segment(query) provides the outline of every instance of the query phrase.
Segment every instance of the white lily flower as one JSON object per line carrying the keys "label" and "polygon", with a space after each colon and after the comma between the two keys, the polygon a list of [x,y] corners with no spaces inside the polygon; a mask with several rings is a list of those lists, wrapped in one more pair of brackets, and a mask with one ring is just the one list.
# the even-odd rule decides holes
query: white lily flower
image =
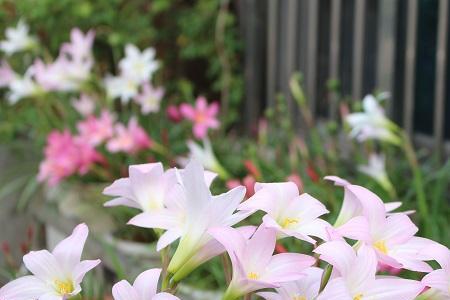
{"label": "white lily flower", "polygon": [[391,192],[394,190],[393,186],[389,179],[385,166],[385,159],[384,155],[372,153],[369,157],[368,164],[366,165],[360,165],[357,167],[360,172],[372,178],[382,186],[386,191]]}
{"label": "white lily flower", "polygon": [[29,35],[29,28],[27,24],[21,19],[18,23],[16,28],[6,28],[6,40],[0,42],[0,49],[8,55],[11,55],[17,52],[28,50],[34,47],[37,43],[36,39]]}
{"label": "white lily flower", "polygon": [[127,44],[125,50],[126,56],[119,62],[119,66],[122,74],[126,77],[131,78],[139,83],[150,80],[153,74],[157,69],[159,64],[155,59],[155,50],[152,48],[148,48],[141,52],[135,45]]}
{"label": "white lily flower", "polygon": [[16,104],[20,99],[31,96],[36,95],[42,92],[42,88],[38,85],[34,79],[34,71],[32,66],[27,71],[23,77],[19,76],[14,76],[14,78],[10,81],[9,86],[10,91],[7,96],[7,98],[10,104]]}
{"label": "white lily flower", "polygon": [[80,285],[85,274],[99,264],[101,260],[88,260],[80,261],[85,242],[88,235],[88,227],[84,224],[79,224],[73,231],[72,235],[60,242],[51,253],[46,250],[32,251],[24,256],[23,260],[26,267],[33,275],[25,276],[12,281],[7,284],[0,289],[0,299],[5,300],[28,300],[32,299],[51,300],[64,300],[74,296],[80,293],[81,289]]}
{"label": "white lily flower", "polygon": [[123,103],[127,103],[138,94],[138,90],[139,84],[134,78],[123,76],[109,76],[104,79],[104,82],[108,96],[111,98],[120,98]]}
{"label": "white lily flower", "polygon": [[363,100],[363,112],[359,112],[350,114],[345,119],[352,128],[350,135],[352,138],[356,138],[360,142],[371,139],[376,139],[398,144],[400,143],[399,137],[393,132],[393,128],[395,125],[386,117],[383,109],[376,98],[372,95],[367,95]]}

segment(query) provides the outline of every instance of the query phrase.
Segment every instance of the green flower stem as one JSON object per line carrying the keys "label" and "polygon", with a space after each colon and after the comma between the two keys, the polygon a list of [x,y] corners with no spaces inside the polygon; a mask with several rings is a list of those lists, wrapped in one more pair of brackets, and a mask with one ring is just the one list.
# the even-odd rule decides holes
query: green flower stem
{"label": "green flower stem", "polygon": [[240,297],[241,295],[234,290],[229,286],[222,298],[222,300],[234,300]]}
{"label": "green flower stem", "polygon": [[81,295],[82,294],[78,294],[74,296],[68,299],[72,300],[79,300],[83,299]]}
{"label": "green flower stem", "polygon": [[222,254],[221,256],[221,260],[223,265],[226,282],[226,283],[228,286],[231,281],[232,277],[230,261],[227,255],[226,254]]}
{"label": "green flower stem", "polygon": [[402,146],[410,166],[413,173],[413,184],[416,191],[417,196],[418,208],[419,214],[424,226],[425,235],[430,235],[429,218],[429,211],[424,188],[422,175],[416,155],[412,144],[410,138],[403,130],[402,134],[404,142]]}
{"label": "green flower stem", "polygon": [[333,268],[333,266],[328,264],[325,268],[325,269],[322,276],[320,286],[319,293],[323,291],[325,288],[330,279]]}

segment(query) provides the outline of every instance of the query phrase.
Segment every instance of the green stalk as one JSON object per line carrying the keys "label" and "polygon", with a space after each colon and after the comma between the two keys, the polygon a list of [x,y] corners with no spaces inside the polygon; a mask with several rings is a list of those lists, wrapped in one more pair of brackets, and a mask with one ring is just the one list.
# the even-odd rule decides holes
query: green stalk
{"label": "green stalk", "polygon": [[430,235],[429,218],[429,211],[424,188],[423,183],[422,173],[419,166],[418,160],[411,141],[408,135],[402,130],[402,136],[404,141],[402,146],[406,156],[409,164],[413,173],[413,184],[417,195],[418,209],[420,217],[424,226],[425,235]]}
{"label": "green stalk", "polygon": [[330,279],[333,268],[333,266],[328,264],[325,268],[325,269],[322,276],[320,286],[319,293],[323,291],[325,288]]}

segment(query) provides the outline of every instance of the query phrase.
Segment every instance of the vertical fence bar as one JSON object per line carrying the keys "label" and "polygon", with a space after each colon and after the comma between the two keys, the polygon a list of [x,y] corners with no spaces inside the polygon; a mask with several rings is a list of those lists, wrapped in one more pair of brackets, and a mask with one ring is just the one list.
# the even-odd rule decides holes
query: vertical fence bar
{"label": "vertical fence bar", "polygon": [[362,98],[362,92],[364,61],[363,62],[365,24],[365,20],[366,0],[356,0],[355,3],[354,35],[353,50],[353,56],[352,83],[352,96],[353,100],[358,100]]}
{"label": "vertical fence bar", "polygon": [[277,19],[278,13],[278,0],[267,0],[268,9],[267,14],[268,14],[267,41],[267,53],[266,60],[267,64],[266,71],[267,69],[266,80],[266,96],[267,102],[269,106],[273,106],[275,101],[276,78],[277,70],[276,62],[277,50],[277,41],[278,23]]}
{"label": "vertical fence bar", "polygon": [[415,74],[416,52],[417,35],[418,13],[418,0],[409,0],[407,8],[407,23],[405,63],[405,68],[404,95],[404,99],[403,103],[404,107],[404,114],[403,127],[410,136],[413,130],[414,108],[415,94],[414,88],[415,84]]}
{"label": "vertical fence bar", "polygon": [[443,151],[444,127],[445,119],[444,121],[445,105],[445,88],[446,68],[447,58],[446,56],[447,50],[448,30],[449,4],[448,0],[440,0],[439,2],[437,42],[436,59],[436,71],[435,94],[434,119],[434,135],[435,149],[439,159],[441,158]]}
{"label": "vertical fence bar", "polygon": [[[395,39],[396,29],[397,0],[380,0],[379,9],[378,22],[379,26],[378,37],[377,70],[376,87],[382,91],[387,91],[393,94],[394,85],[395,61],[395,51],[396,43]],[[387,104],[387,113],[391,118],[393,115],[393,103],[394,99],[390,99]]]}
{"label": "vertical fence bar", "polygon": [[[329,79],[334,80],[339,80],[340,45],[341,29],[341,18],[342,0],[335,0],[331,2],[331,3],[330,42],[330,60]],[[333,92],[330,97],[330,103],[329,116],[332,120],[336,120],[337,116],[338,104],[338,99],[337,94]]]}
{"label": "vertical fence bar", "polygon": [[286,77],[288,80],[284,83],[286,90],[286,95],[291,113],[291,117],[295,119],[296,106],[292,98],[290,91],[289,84],[289,80],[295,70],[295,58],[296,48],[297,16],[297,8],[298,0],[287,0],[287,15],[285,16],[287,19],[287,28],[286,33],[287,39],[286,54]]}
{"label": "vertical fence bar", "polygon": [[306,91],[311,111],[314,114],[316,110],[316,89],[317,67],[318,34],[318,30],[319,8],[319,0],[310,0],[306,3],[308,4],[307,9],[308,14],[307,17],[307,50]]}

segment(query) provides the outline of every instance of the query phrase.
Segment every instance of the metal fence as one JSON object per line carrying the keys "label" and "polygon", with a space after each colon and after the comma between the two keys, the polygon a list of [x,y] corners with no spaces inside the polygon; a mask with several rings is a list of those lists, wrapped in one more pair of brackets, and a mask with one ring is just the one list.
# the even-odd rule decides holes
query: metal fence
{"label": "metal fence", "polygon": [[[392,101],[388,102],[387,113],[410,133],[432,146],[435,151],[442,152],[446,140],[450,139],[450,87],[448,73],[450,68],[449,59],[449,0],[241,0],[239,9],[246,50],[246,117],[248,126],[253,126],[265,107],[272,105],[277,93],[289,94],[288,80],[295,71],[300,71],[304,76],[304,87],[310,101],[311,108],[318,117],[337,118],[338,101],[343,98],[352,101],[361,99],[365,94],[378,90],[392,92]],[[339,97],[325,88],[331,79],[339,83]],[[288,99],[292,108],[296,112],[292,100]],[[293,113],[295,119],[299,113]],[[447,142],[445,148],[450,147]]]}

